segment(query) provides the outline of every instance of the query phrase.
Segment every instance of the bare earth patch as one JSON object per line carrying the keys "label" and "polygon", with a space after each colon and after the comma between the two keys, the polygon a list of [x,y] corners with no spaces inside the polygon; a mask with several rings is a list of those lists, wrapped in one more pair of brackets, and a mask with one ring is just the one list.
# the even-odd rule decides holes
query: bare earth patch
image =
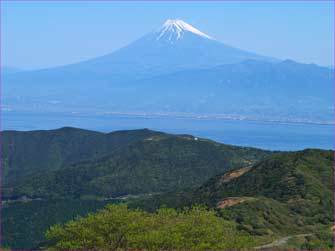
{"label": "bare earth patch", "polygon": [[220,209],[227,207],[233,206],[233,205],[247,201],[249,201],[254,199],[256,198],[250,197],[228,197],[218,202],[216,206],[218,208],[222,208]]}
{"label": "bare earth patch", "polygon": [[241,176],[247,172],[251,169],[251,166],[249,166],[235,170],[232,171],[225,174],[221,177],[220,182],[222,184],[227,183],[232,180],[236,178]]}

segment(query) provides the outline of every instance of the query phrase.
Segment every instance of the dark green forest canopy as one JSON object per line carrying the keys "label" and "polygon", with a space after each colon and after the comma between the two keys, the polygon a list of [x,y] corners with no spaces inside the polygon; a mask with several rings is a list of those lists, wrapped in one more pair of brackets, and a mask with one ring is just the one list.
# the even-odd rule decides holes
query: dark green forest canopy
{"label": "dark green forest canopy", "polygon": [[104,133],[68,127],[53,130],[25,131],[27,132],[15,131],[5,131],[1,132],[2,146],[3,176],[3,184],[14,182],[18,182],[22,178],[42,172],[53,171],[65,166],[84,161],[95,160],[110,154],[115,150],[137,140],[156,135],[161,135],[162,133],[153,131],[146,129],[126,131],[120,131],[109,133]]}
{"label": "dark green forest canopy", "polygon": [[[224,180],[227,174],[237,171],[228,172],[223,175],[219,175],[206,182],[198,188],[166,193],[160,195],[134,200],[129,202],[130,207],[141,207],[152,212],[163,205],[170,207],[182,207],[194,204],[204,204],[209,207],[218,209],[220,217],[236,222],[238,229],[249,233],[254,236],[283,236],[299,234],[314,233],[298,247],[298,243],[294,248],[333,249],[331,227],[333,223],[333,181],[334,173],[333,169],[334,151],[308,149],[303,151],[274,154],[259,162],[242,175],[228,181]],[[226,203],[238,201],[229,206],[220,207]]]}
{"label": "dark green forest canopy", "polygon": [[[15,152],[5,154],[9,167],[6,168],[9,180],[3,189],[5,198],[18,198],[24,196],[35,198],[52,198],[56,199],[90,197],[99,198],[106,198],[122,196],[130,194],[140,194],[172,191],[172,190],[198,186],[213,176],[228,170],[252,164],[271,153],[259,149],[226,145],[203,139],[199,139],[189,135],[174,135],[144,130],[116,132],[112,134],[104,134],[70,128],[49,132],[31,132],[31,137],[25,134],[25,140],[18,138],[26,144],[27,152],[21,149]],[[30,171],[22,178],[20,183],[10,181],[20,165],[23,172],[36,168],[34,172]],[[17,136],[8,136],[7,142],[17,142],[12,144],[16,146],[20,145]],[[36,154],[43,148],[45,153]],[[31,151],[35,154],[29,157]],[[6,146],[7,152],[10,147]],[[28,158],[28,162],[23,162]]]}
{"label": "dark green forest canopy", "polygon": [[6,247],[11,247],[12,250],[35,250],[39,248],[44,239],[45,233],[50,226],[59,223],[64,223],[73,219],[78,216],[85,216],[89,213],[102,208],[112,201],[80,200],[35,200],[37,201],[24,202],[14,202],[9,204],[5,204],[2,209],[2,244]]}
{"label": "dark green forest canopy", "polygon": [[275,154],[263,160],[256,164],[247,172],[243,175],[226,183],[222,182],[221,175],[210,180],[195,191],[195,197],[204,202],[213,205],[223,198],[234,196],[262,196],[275,199],[282,202],[288,202],[306,200],[320,202],[325,202],[333,200],[333,181],[334,168],[333,170],[334,155],[333,151],[317,150],[308,149],[308,150],[286,153]]}
{"label": "dark green forest canopy", "polygon": [[3,197],[7,200],[16,200],[25,196],[29,201],[6,204],[3,224],[5,244],[15,249],[27,249],[35,248],[43,239],[44,233],[49,226],[58,222],[63,223],[75,215],[84,215],[89,212],[103,207],[111,197],[135,194],[139,196],[143,193],[149,194],[193,187],[197,187],[213,176],[228,170],[255,163],[262,158],[273,153],[253,148],[231,146],[188,135],[173,135],[147,130],[118,131],[108,134],[67,127],[55,130],[23,132],[9,131],[2,133],[4,139],[3,143],[5,164],[4,169],[5,186],[3,190]]}
{"label": "dark green forest canopy", "polygon": [[[316,201],[324,203],[329,202],[333,200],[333,176],[334,172],[333,167],[334,155],[333,151],[310,149],[301,151],[284,153],[277,153],[266,157],[250,167],[244,174],[225,182],[224,178],[227,174],[236,172],[242,169],[235,169],[213,177],[197,188],[177,191],[162,194],[158,196],[152,196],[147,200],[155,201],[159,204],[165,204],[176,203],[181,206],[191,203],[201,203],[213,207],[224,198],[231,197],[247,196],[252,197],[258,196],[275,199],[281,202],[287,202],[307,200]],[[137,200],[136,203],[141,203],[141,200]]]}

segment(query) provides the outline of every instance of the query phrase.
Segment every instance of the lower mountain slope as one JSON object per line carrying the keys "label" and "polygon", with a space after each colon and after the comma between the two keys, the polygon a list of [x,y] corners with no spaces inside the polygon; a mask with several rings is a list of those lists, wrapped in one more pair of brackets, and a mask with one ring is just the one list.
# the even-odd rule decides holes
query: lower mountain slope
{"label": "lower mountain slope", "polygon": [[95,211],[107,205],[110,201],[82,200],[36,200],[23,203],[21,202],[7,203],[3,205],[2,212],[2,231],[3,238],[2,245],[5,247],[9,247],[13,250],[36,250],[44,239],[44,235],[46,231],[51,225],[63,223],[74,219],[79,216],[87,216],[87,214]]}
{"label": "lower mountain slope", "polygon": [[313,202],[328,203],[332,201],[333,189],[333,159],[334,161],[333,151],[315,150],[309,149],[302,151],[276,154],[254,165],[249,171],[238,177],[227,182],[223,182],[222,176],[215,177],[202,186],[195,192],[198,199],[211,205],[215,205],[222,198],[234,196],[262,196],[275,199],[282,202],[288,202],[309,200]]}
{"label": "lower mountain slope", "polygon": [[333,182],[334,172],[333,167],[334,155],[333,151],[308,149],[303,151],[273,154],[253,166],[230,171],[212,178],[197,189],[191,189],[163,194],[149,197],[139,200],[133,200],[129,202],[131,207],[140,207],[153,211],[163,205],[170,207],[181,207],[194,204],[204,204],[211,208],[216,208],[222,218],[235,221],[241,231],[246,231],[255,236],[267,236],[271,238],[281,238],[287,236],[292,237],[305,235],[304,240],[294,246],[290,245],[286,247],[301,249],[329,249],[333,248],[331,229],[333,222]]}

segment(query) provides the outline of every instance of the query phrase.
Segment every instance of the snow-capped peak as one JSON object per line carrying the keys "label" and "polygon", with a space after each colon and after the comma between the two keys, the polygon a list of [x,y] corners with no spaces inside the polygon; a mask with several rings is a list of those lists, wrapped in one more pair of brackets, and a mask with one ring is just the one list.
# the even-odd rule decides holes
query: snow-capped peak
{"label": "snow-capped peak", "polygon": [[169,40],[172,40],[174,37],[177,41],[178,40],[182,37],[183,32],[187,31],[208,39],[212,39],[211,37],[204,33],[200,31],[191,25],[179,19],[168,19],[159,30],[159,35],[157,36],[157,40],[161,39],[164,35],[168,35]]}

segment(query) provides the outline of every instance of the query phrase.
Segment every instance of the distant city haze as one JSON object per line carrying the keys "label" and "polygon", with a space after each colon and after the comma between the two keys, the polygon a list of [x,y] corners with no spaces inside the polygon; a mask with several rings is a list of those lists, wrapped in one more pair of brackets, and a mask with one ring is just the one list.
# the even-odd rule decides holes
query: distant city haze
{"label": "distant city haze", "polygon": [[179,18],[194,26],[219,41],[238,48],[259,54],[280,59],[290,59],[305,63],[313,63],[325,66],[333,66],[334,23],[333,2],[252,2],[248,3],[244,2],[235,3],[229,2],[195,2],[191,3],[183,2],[125,2],[73,2],[69,3],[61,2],[3,2],[1,15],[2,65],[23,69],[38,69],[70,64],[110,53],[141,37],[149,31],[157,29],[165,20]]}

